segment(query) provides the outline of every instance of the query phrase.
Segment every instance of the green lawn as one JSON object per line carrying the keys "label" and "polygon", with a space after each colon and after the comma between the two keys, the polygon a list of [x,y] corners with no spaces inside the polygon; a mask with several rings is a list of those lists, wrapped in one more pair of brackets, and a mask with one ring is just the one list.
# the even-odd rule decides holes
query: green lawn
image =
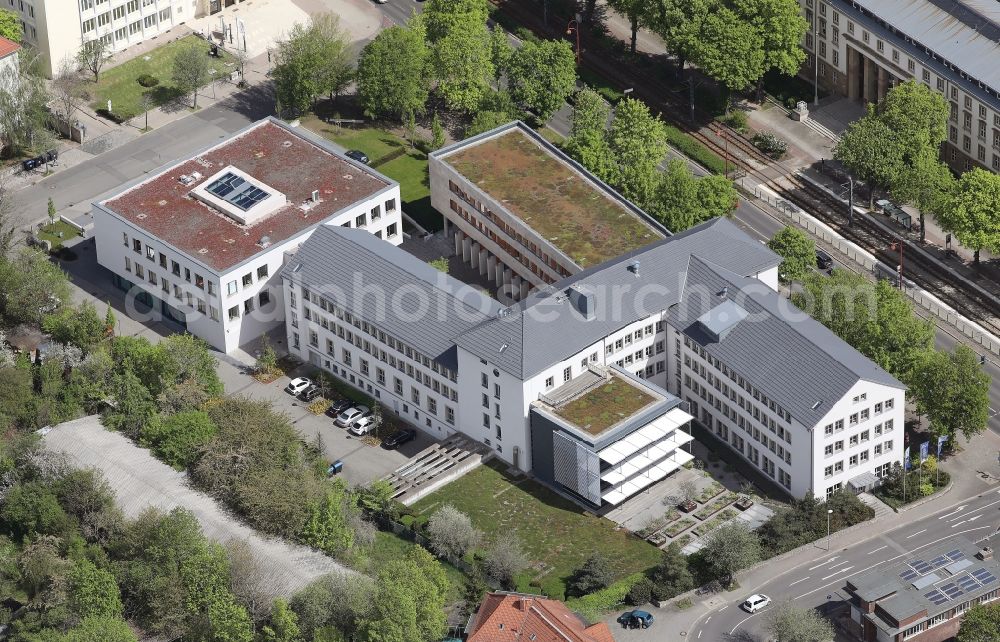
{"label": "green lawn", "polygon": [[[48,224],[41,228],[37,236],[41,240],[46,240],[50,242],[53,250],[60,247],[64,241],[75,237],[79,235],[79,231],[71,225],[58,219],[56,222]],[[62,233],[62,238],[59,237],[59,233]]]}
{"label": "green lawn", "polygon": [[[112,100],[112,113],[123,120],[141,113],[140,99],[143,92],[150,92],[157,106],[165,104],[179,97],[182,92],[174,86],[172,79],[174,58],[181,49],[191,46],[197,47],[204,51],[211,68],[215,70],[212,79],[229,74],[235,68],[234,64],[226,65],[227,61],[231,63],[231,58],[225,53],[221,59],[208,56],[209,44],[198,36],[190,35],[159,47],[144,56],[140,56],[102,72],[98,84],[87,87],[94,99],[91,106],[94,110],[106,109],[108,99]],[[135,79],[144,73],[154,76],[161,82],[153,88],[144,88]]]}
{"label": "green lawn", "polygon": [[448,503],[469,515],[475,526],[489,538],[501,533],[515,533],[533,563],[543,562],[545,567],[536,573],[538,582],[548,594],[558,593],[566,579],[592,554],[600,552],[611,562],[618,578],[650,568],[658,562],[662,553],[655,547],[623,530],[616,530],[613,522],[584,512],[581,508],[538,483],[525,478],[514,479],[507,476],[503,464],[491,462],[476,469],[416,503],[413,510],[429,515],[438,507]]}
{"label": "green lawn", "polygon": [[443,224],[441,215],[431,208],[427,156],[418,150],[410,148],[407,141],[386,130],[373,127],[349,128],[326,124],[313,114],[300,119],[303,125],[347,149],[358,149],[369,157],[371,166],[399,183],[403,208],[407,214],[430,232],[441,230]]}

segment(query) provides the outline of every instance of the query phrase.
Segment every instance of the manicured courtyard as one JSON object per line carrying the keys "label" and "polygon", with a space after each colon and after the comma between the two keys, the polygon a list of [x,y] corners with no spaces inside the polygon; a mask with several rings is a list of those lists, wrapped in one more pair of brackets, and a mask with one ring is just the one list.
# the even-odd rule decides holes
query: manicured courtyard
{"label": "manicured courtyard", "polygon": [[369,158],[371,167],[400,183],[401,198],[404,211],[428,231],[434,232],[442,228],[442,216],[431,207],[427,156],[419,150],[411,147],[407,141],[387,130],[375,127],[346,127],[327,124],[312,114],[301,118],[302,125],[347,149],[363,151]]}
{"label": "manicured courtyard", "polygon": [[[174,58],[179,51],[188,47],[196,47],[203,51],[209,62],[212,80],[228,75],[236,67],[229,55],[220,51],[221,57],[217,58],[209,55],[209,43],[193,34],[165,44],[143,55],[102,71],[98,83],[86,86],[93,99],[92,108],[96,110],[106,110],[108,99],[112,102],[112,112],[118,119],[128,119],[143,112],[141,100],[143,93],[148,93],[152,99],[152,106],[160,106],[179,98],[183,92],[175,86],[172,79]],[[155,77],[160,83],[148,88],[141,85],[137,79],[144,75]]]}
{"label": "manicured courtyard", "polygon": [[567,578],[592,555],[599,552],[608,559],[618,578],[651,568],[660,560],[661,553],[657,548],[622,529],[617,529],[614,522],[588,513],[580,507],[538,483],[523,477],[511,477],[503,464],[494,461],[479,467],[416,503],[412,508],[423,516],[430,516],[439,507],[449,503],[470,517],[474,525],[489,538],[505,533],[512,533],[517,537],[531,561],[531,568],[518,583],[520,589],[540,591],[562,598]]}

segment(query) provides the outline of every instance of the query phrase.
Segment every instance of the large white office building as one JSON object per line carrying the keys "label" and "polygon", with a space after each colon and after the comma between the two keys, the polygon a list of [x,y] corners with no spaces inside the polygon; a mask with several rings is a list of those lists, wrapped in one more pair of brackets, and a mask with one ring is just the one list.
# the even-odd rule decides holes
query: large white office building
{"label": "large white office building", "polygon": [[394,246],[403,240],[398,183],[339,153],[326,140],[272,118],[257,122],[188,159],[173,163],[117,190],[92,205],[98,263],[109,271],[112,283],[127,293],[127,304],[144,319],[169,319],[226,354],[283,323],[284,315],[278,275],[288,251],[292,251],[319,227],[330,225],[355,227]]}
{"label": "large white office building", "polygon": [[[291,352],[372,395],[393,412],[440,438],[458,431],[490,446],[498,457],[596,506],[616,504],[674,471],[688,459],[689,423],[693,418],[719,446],[727,446],[794,497],[811,492],[821,498],[840,489],[869,490],[902,457],[904,386],[777,294],[778,256],[725,220],[714,220],[678,235],[651,234],[648,242],[549,283],[514,288],[520,301],[507,306],[375,238],[353,230],[332,228],[317,231],[282,268],[288,335]],[[490,280],[534,282],[500,252],[464,240],[472,236],[456,225],[450,227],[461,255]],[[523,136],[521,125],[512,124],[436,152],[446,160],[460,150],[512,134]],[[463,203],[499,201],[483,181],[457,182],[454,173],[443,178],[464,192]],[[483,216],[474,224],[483,239],[499,238],[506,230],[491,228]],[[446,183],[444,189],[454,196],[444,215],[461,217],[457,192]],[[604,186],[591,186],[593,198],[609,198]],[[544,152],[561,163],[557,150],[547,147]],[[432,190],[437,176],[432,159]]]}
{"label": "large white office building", "polygon": [[879,101],[891,87],[904,80],[913,79],[940,93],[950,104],[947,140],[943,152],[944,159],[955,170],[964,171],[976,165],[1000,172],[1000,38],[1000,5],[994,0],[798,0],[810,26],[804,44],[809,56],[800,75],[811,80],[817,77],[821,87],[862,102]]}

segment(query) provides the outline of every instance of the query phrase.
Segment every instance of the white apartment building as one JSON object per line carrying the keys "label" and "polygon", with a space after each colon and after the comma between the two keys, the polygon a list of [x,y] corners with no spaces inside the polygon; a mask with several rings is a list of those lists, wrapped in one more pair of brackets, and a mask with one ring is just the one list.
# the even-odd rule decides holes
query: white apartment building
{"label": "white apartment building", "polygon": [[[882,98],[889,89],[903,80],[914,79],[941,93],[950,104],[947,141],[942,156],[956,172],[978,166],[1000,172],[1000,69],[996,64],[1000,57],[1000,4],[987,0],[799,0],[810,28],[804,44],[809,56],[799,75],[811,81],[818,77],[819,85],[832,92],[865,102],[874,102]],[[813,58],[818,49],[819,59]]]}
{"label": "white apartment building", "polygon": [[402,242],[399,185],[375,171],[340,154],[330,144],[308,132],[271,118],[257,122],[190,158],[165,167],[92,204],[98,264],[110,271],[111,282],[127,293],[127,303],[140,319],[155,320],[166,318],[227,353],[281,324],[285,318],[278,273],[289,253],[319,227],[329,225],[356,227],[393,245]]}
{"label": "white apartment building", "polygon": [[[535,292],[516,304],[505,308],[476,289],[438,272],[406,252],[352,230],[326,228],[315,233],[282,269],[289,345],[293,354],[330,372],[379,400],[390,410],[440,438],[458,431],[491,447],[497,457],[554,485],[591,505],[616,504],[675,470],[687,460],[685,429],[693,416],[724,443],[795,497],[811,492],[822,498],[840,488],[868,489],[901,455],[903,386],[776,293],[777,256],[725,220],[716,220],[597,265]],[[607,394],[606,386],[621,385],[621,394]]]}
{"label": "white apartment building", "polygon": [[0,6],[16,13],[20,18],[24,35],[24,43],[31,46],[43,55],[43,66],[48,76],[55,74],[64,60],[74,58],[82,44],[97,39],[104,39],[116,52],[163,33],[186,21],[205,14],[209,0],[0,0]]}

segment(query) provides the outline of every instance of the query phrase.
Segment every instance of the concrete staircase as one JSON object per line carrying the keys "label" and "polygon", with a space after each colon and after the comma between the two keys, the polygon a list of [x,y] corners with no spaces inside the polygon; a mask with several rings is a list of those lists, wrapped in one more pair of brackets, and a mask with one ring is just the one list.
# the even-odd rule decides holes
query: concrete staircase
{"label": "concrete staircase", "polygon": [[383,478],[391,484],[394,490],[393,498],[406,505],[411,505],[428,494],[458,478],[491,458],[493,453],[483,445],[463,435],[455,434],[441,442],[430,446],[416,455],[403,465]]}
{"label": "concrete staircase", "polygon": [[892,508],[870,493],[864,492],[858,495],[858,498],[864,503],[874,509],[875,513],[875,519],[880,519],[883,515],[895,512]]}

